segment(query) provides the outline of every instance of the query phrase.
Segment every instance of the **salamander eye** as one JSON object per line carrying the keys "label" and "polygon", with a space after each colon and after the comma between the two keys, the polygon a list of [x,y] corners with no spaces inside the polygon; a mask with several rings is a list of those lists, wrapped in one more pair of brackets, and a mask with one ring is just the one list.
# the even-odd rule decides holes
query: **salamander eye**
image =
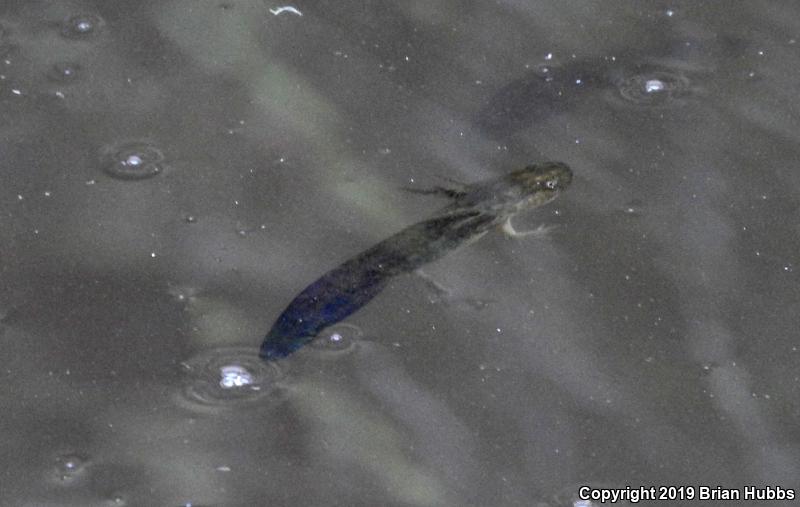
{"label": "salamander eye", "polygon": [[548,180],[544,182],[544,186],[549,189],[553,190],[557,188],[558,184],[557,180],[553,179],[552,180]]}

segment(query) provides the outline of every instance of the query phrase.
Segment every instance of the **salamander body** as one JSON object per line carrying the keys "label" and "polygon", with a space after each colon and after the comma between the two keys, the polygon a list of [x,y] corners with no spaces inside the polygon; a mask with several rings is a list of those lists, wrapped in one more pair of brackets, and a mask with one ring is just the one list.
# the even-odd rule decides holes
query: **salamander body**
{"label": "salamander body", "polygon": [[277,319],[263,341],[260,352],[261,357],[269,360],[285,357],[304,345],[325,328],[346,318],[372,300],[394,276],[412,271],[443,256],[450,251],[462,245],[478,239],[491,229],[506,222],[518,212],[543,205],[557,197],[571,182],[572,173],[567,165],[559,162],[548,162],[538,165],[532,165],[496,178],[468,185],[461,191],[439,190],[453,198],[453,202],[440,210],[433,216],[404,229],[341,264],[315,281],[294,298]]}

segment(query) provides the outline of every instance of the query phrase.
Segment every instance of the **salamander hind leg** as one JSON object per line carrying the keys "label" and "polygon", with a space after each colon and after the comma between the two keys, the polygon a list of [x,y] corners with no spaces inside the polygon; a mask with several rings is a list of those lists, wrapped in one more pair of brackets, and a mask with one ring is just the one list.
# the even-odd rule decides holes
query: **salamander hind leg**
{"label": "salamander hind leg", "polygon": [[516,238],[532,236],[541,237],[546,235],[557,226],[549,226],[541,225],[534,230],[524,231],[519,231],[515,230],[511,221],[511,217],[507,218],[502,227],[502,231],[509,237]]}

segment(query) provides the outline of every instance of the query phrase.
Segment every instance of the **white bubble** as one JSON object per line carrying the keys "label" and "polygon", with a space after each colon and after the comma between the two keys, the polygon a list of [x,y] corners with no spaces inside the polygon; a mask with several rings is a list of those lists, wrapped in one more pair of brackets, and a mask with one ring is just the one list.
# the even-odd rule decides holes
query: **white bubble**
{"label": "white bubble", "polygon": [[664,70],[651,70],[644,73],[630,76],[617,83],[619,95],[627,105],[658,107],[683,104],[687,97],[691,96],[691,84],[685,76]]}
{"label": "white bubble", "polygon": [[122,163],[129,166],[138,166],[142,164],[143,160],[140,156],[136,155],[129,155]]}
{"label": "white bubble", "polygon": [[657,79],[646,80],[645,87],[645,91],[648,93],[663,91],[665,88],[665,83]]}
{"label": "white bubble", "polygon": [[346,351],[352,351],[357,342],[361,340],[363,336],[363,331],[357,326],[347,323],[337,323],[319,334],[309,345],[316,350],[339,353]]}
{"label": "white bubble", "polygon": [[54,478],[58,481],[62,483],[70,482],[78,478],[85,470],[88,460],[87,456],[73,453],[58,455],[55,459]]}
{"label": "white bubble", "polygon": [[162,172],[164,168],[164,155],[156,145],[146,141],[130,141],[106,146],[101,149],[101,159],[102,169],[109,175],[118,179],[134,180],[150,178]]}
{"label": "white bubble", "polygon": [[178,397],[178,402],[194,410],[212,411],[230,408],[250,403],[260,403],[265,396],[273,396],[280,393],[276,388],[276,383],[282,375],[281,370],[275,363],[263,361],[258,355],[257,349],[250,347],[210,348],[181,363],[185,377],[184,386]]}
{"label": "white bubble", "polygon": [[81,39],[88,38],[96,34],[99,29],[103,27],[104,23],[103,19],[93,14],[83,14],[70,17],[63,22],[61,32],[64,37],[75,39]]}
{"label": "white bubble", "polygon": [[220,386],[225,389],[240,387],[249,385],[253,383],[253,375],[246,369],[237,365],[228,365],[220,367],[220,373],[221,377],[220,382]]}

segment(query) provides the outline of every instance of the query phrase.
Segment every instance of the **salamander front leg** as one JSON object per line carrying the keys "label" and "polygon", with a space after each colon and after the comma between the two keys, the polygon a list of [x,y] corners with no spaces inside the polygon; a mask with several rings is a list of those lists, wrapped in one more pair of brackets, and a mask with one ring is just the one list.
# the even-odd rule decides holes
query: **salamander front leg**
{"label": "salamander front leg", "polygon": [[508,237],[517,238],[531,236],[545,236],[549,231],[553,230],[556,226],[549,226],[541,225],[533,230],[520,232],[515,230],[511,221],[511,217],[509,217],[503,225],[502,230]]}

